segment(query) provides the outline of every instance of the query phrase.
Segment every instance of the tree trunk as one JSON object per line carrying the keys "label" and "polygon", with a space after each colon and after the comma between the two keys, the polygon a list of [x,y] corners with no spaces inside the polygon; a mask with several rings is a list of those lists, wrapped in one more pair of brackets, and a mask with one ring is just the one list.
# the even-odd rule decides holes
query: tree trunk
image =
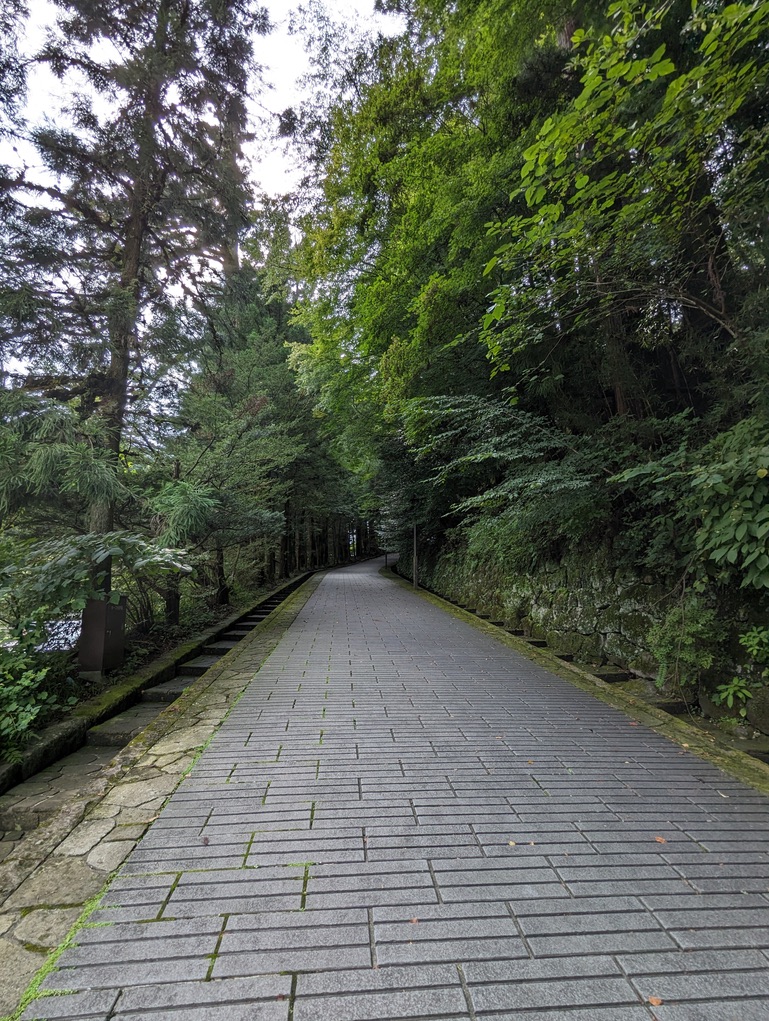
{"label": "tree trunk", "polygon": [[164,595],[164,601],[165,605],[164,614],[165,623],[174,626],[178,625],[180,621],[180,603],[181,599],[180,586],[180,579],[178,575],[172,575],[166,588]]}
{"label": "tree trunk", "polygon": [[226,581],[225,564],[225,555],[223,547],[217,546],[215,553],[216,587],[215,600],[215,605],[229,605],[230,599],[230,592]]}
{"label": "tree trunk", "polygon": [[[132,187],[119,279],[114,288],[108,318],[108,362],[106,371],[91,388],[90,402],[103,427],[103,443],[116,476],[119,469],[119,458],[128,394],[131,355],[140,313],[142,257],[149,216],[162,195],[165,177],[157,172],[155,127],[161,115],[162,65],[161,70],[149,76],[142,100],[144,114],[138,140],[137,172]],[[96,500],[88,509],[88,531],[99,533],[111,532],[114,527],[114,500]],[[169,10],[168,0],[161,0],[158,8],[153,51],[157,55],[163,54],[167,45]],[[107,571],[103,589],[108,592],[111,587],[111,563],[103,565]]]}

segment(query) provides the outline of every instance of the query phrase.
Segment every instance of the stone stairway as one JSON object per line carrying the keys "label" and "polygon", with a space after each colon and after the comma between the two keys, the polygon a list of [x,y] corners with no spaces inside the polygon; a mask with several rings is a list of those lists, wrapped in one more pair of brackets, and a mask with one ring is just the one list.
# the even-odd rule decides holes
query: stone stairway
{"label": "stone stairway", "polygon": [[107,748],[122,748],[150,724],[168,705],[176,700],[188,686],[218,663],[221,658],[234,648],[277,608],[295,587],[290,586],[272,596],[234,623],[204,647],[196,657],[178,665],[173,678],[144,690],[138,703],[100,724],[89,729],[87,736],[87,745]]}

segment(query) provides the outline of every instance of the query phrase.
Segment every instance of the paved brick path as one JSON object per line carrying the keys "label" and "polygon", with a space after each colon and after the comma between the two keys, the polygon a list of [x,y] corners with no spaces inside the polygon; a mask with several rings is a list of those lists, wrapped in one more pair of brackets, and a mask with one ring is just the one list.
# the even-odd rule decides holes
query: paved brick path
{"label": "paved brick path", "polygon": [[396,1021],[467,1019],[491,1021],[767,1021],[769,1014],[769,800],[380,575],[376,563],[328,575],[113,883],[105,900],[43,987],[76,992],[35,1002],[24,1018],[150,1019],[154,1021]]}

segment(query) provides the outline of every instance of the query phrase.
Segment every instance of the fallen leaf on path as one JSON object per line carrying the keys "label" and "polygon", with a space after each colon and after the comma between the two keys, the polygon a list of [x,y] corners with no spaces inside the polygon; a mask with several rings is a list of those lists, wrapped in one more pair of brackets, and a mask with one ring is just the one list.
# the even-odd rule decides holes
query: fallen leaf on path
{"label": "fallen leaf on path", "polygon": [[651,996],[648,999],[649,1004],[653,1006],[659,1006],[663,1004],[663,999],[659,997]]}
{"label": "fallen leaf on path", "polygon": [[661,836],[657,836],[654,838],[656,842],[660,843],[664,843],[663,844],[667,842],[666,838],[665,838]]}
{"label": "fallen leaf on path", "polygon": [[516,846],[516,842],[514,841],[508,841],[510,847]]}

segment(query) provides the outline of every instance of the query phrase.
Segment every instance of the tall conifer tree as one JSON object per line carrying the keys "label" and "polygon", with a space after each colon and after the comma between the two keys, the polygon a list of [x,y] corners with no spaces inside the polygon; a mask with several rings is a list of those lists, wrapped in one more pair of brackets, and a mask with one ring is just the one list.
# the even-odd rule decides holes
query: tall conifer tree
{"label": "tall conifer tree", "polygon": [[70,405],[94,454],[81,526],[91,532],[111,532],[121,473],[121,449],[134,407],[147,410],[146,391],[159,367],[187,363],[195,356],[178,327],[181,295],[198,296],[233,265],[248,195],[240,152],[246,133],[246,99],[254,70],[251,40],[268,29],[266,12],[247,0],[123,0],[56,0],[57,16],[32,63],[50,68],[68,97],[55,121],[49,114],[40,124],[24,123],[17,114],[14,132],[27,165],[4,171],[2,187],[6,212],[0,259],[0,342],[3,361],[21,360],[20,384],[49,408],[52,400]]}

